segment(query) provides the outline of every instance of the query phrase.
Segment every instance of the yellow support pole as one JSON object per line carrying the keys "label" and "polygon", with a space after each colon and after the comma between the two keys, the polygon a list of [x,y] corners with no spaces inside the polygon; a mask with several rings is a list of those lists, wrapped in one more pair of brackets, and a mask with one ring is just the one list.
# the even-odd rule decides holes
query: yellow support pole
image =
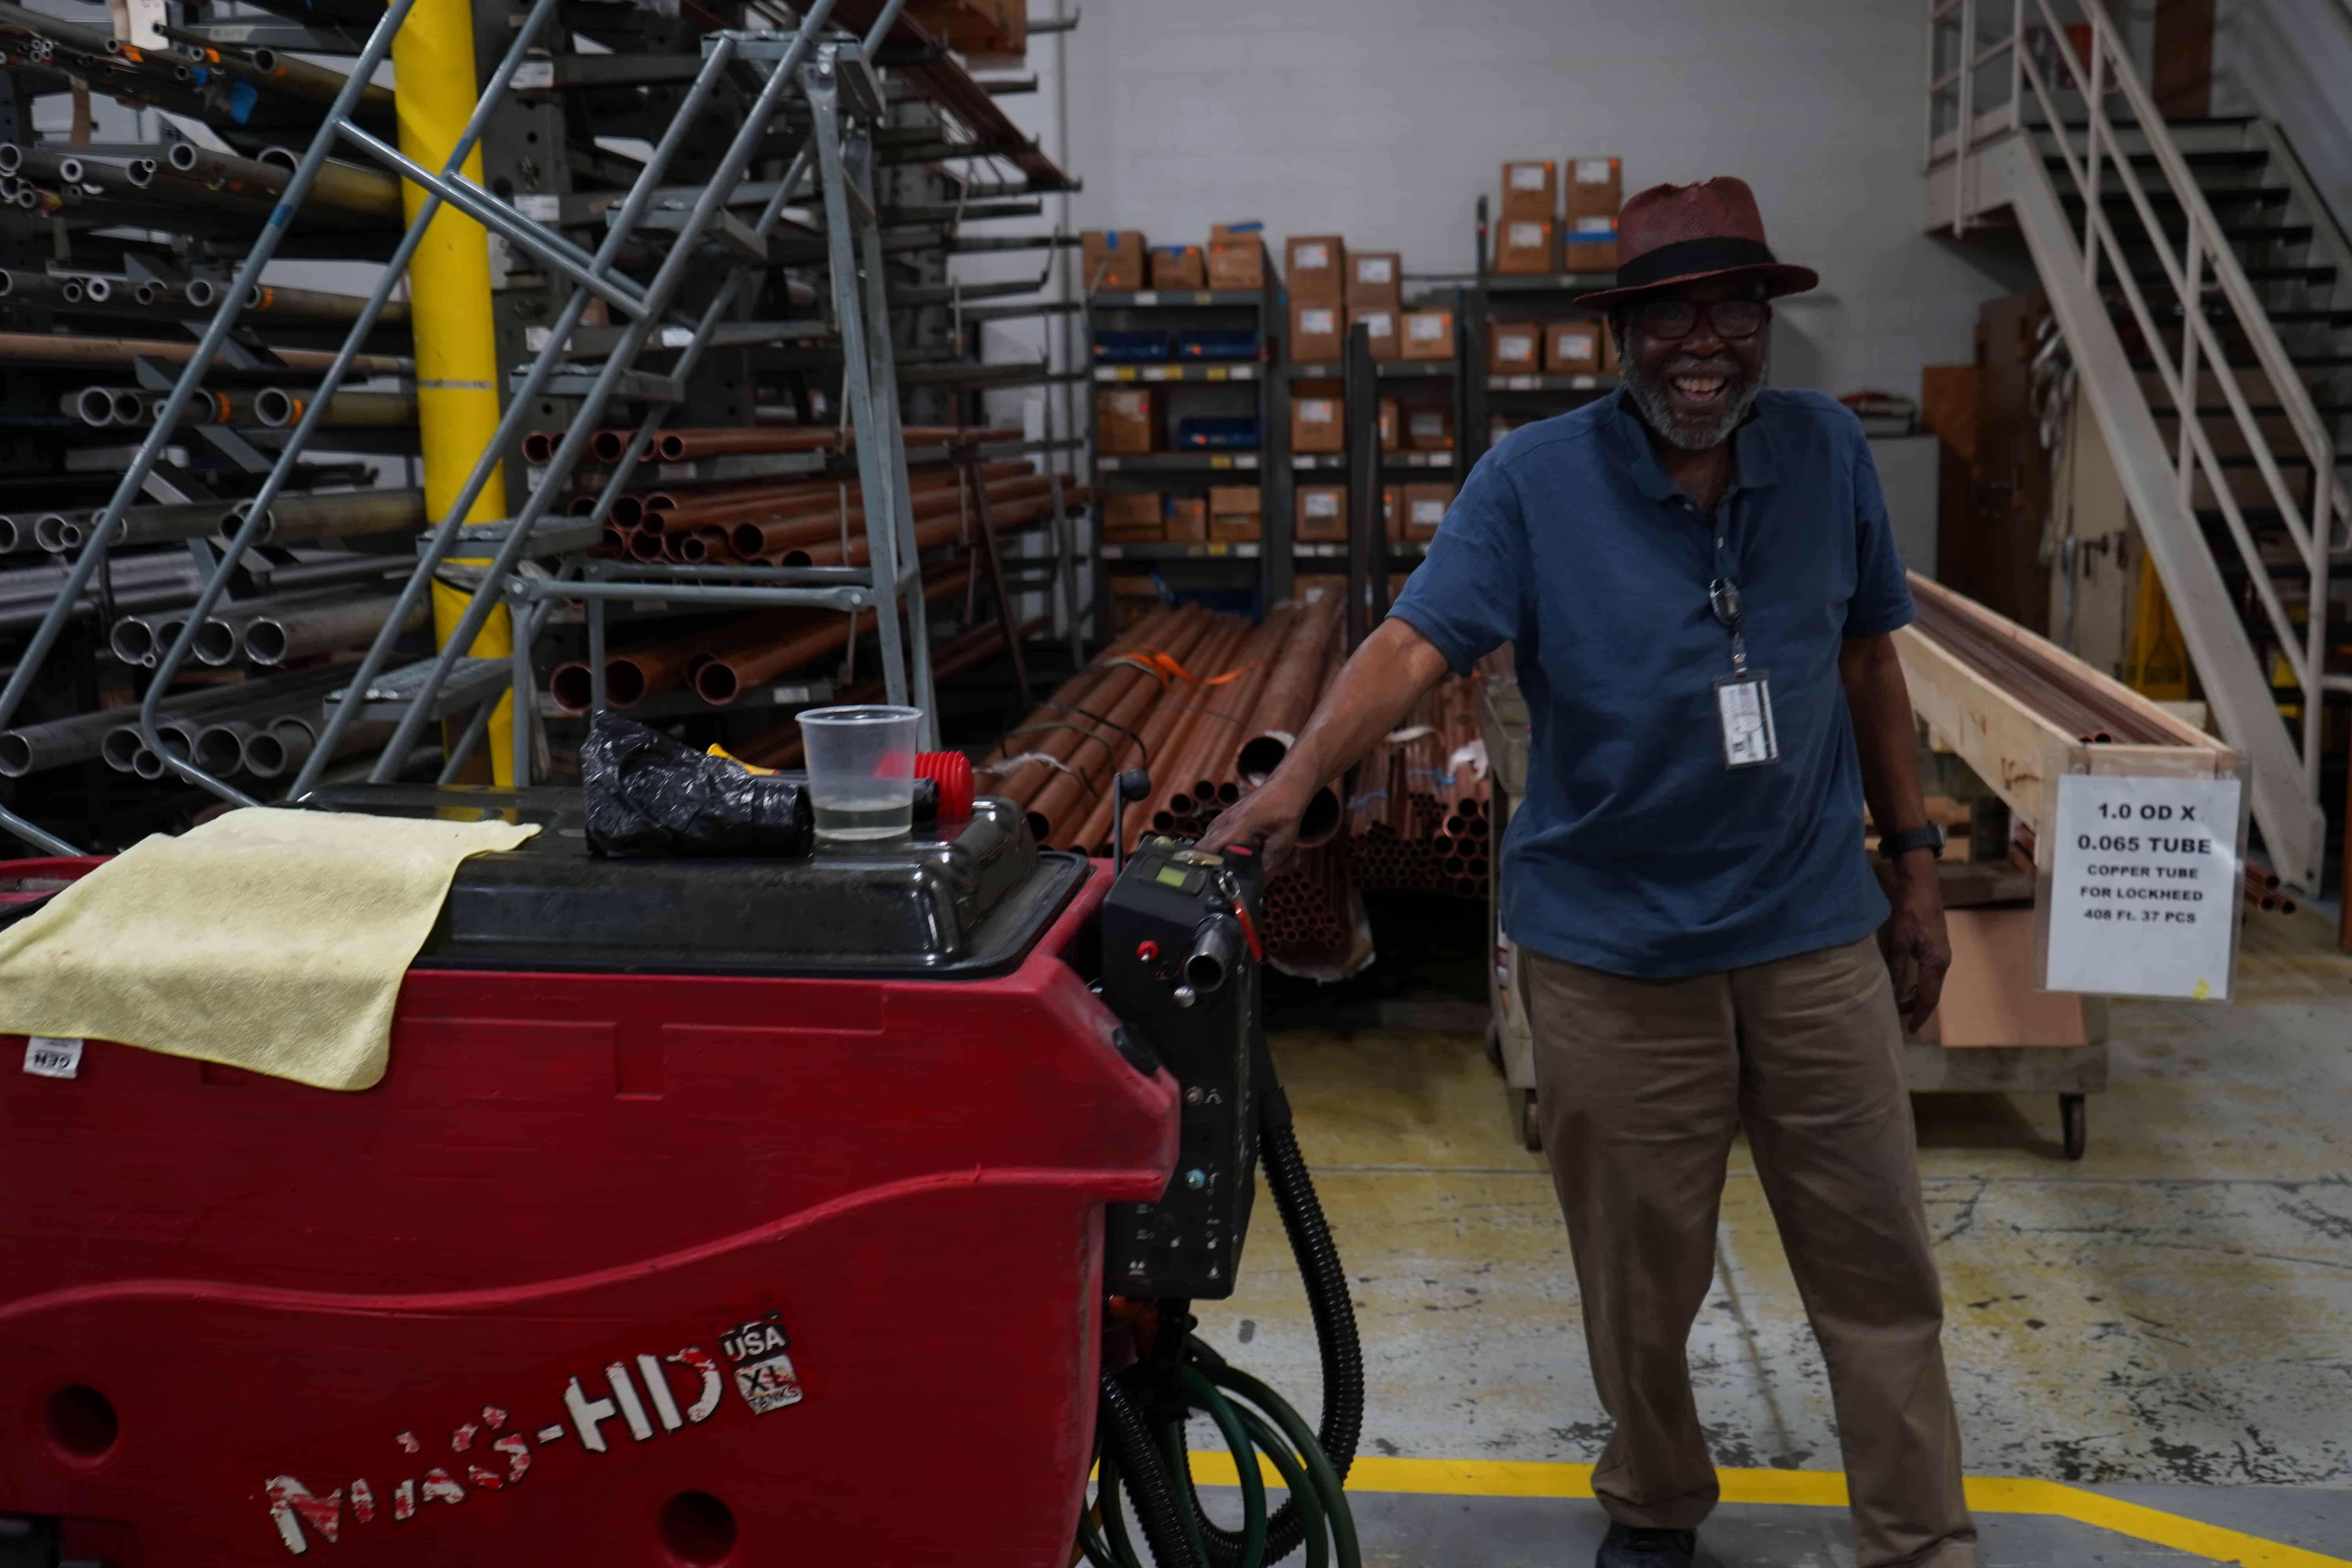
{"label": "yellow support pole", "polygon": [[[433,220],[410,265],[409,279],[425,495],[428,514],[436,522],[446,517],[498,423],[500,412],[487,232],[478,222],[445,205]],[[470,0],[416,0],[393,47],[398,142],[403,153],[423,167],[443,167],[477,104],[478,82]],[[511,699],[501,700],[487,735],[495,783],[507,785],[513,779]],[[492,614],[467,651],[474,656],[505,658],[511,650],[512,628],[509,611],[501,605]],[[436,643],[446,646],[470,595],[436,581],[432,589]],[[495,469],[464,521],[493,521],[507,513],[503,473]],[[420,187],[403,182],[404,212],[412,222],[426,195]],[[479,184],[482,162],[478,149],[462,164],[463,176]]]}

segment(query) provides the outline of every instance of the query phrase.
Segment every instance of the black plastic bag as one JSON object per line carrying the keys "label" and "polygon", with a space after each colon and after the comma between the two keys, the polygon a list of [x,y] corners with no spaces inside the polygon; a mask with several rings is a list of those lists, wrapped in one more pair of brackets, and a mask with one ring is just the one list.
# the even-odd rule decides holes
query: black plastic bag
{"label": "black plastic bag", "polygon": [[600,712],[580,751],[588,845],[594,853],[613,858],[806,857],[813,840],[813,811],[804,778],[752,773],[733,760],[707,755],[637,721]]}

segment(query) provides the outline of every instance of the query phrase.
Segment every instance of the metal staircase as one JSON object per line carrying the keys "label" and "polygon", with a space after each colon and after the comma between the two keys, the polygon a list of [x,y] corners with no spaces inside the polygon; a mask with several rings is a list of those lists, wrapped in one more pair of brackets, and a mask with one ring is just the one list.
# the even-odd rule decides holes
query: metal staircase
{"label": "metal staircase", "polygon": [[2281,134],[2261,119],[2165,122],[2100,0],[1929,0],[1927,218],[1931,230],[2014,229],[2030,249],[2221,734],[2250,761],[2253,815],[2279,876],[2306,892],[2319,889],[2328,834],[2321,794],[2325,697],[2352,692],[2352,666],[2333,645],[2330,587],[2352,579],[2344,467],[2352,449],[2352,249]]}

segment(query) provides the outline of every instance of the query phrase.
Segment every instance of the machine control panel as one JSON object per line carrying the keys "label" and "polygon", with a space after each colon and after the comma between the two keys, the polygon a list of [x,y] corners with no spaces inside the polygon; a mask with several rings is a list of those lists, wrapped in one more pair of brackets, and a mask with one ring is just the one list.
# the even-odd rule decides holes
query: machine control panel
{"label": "machine control panel", "polygon": [[1257,1145],[1252,1062],[1262,1050],[1256,924],[1259,892],[1256,857],[1239,847],[1215,854],[1162,837],[1143,841],[1106,899],[1101,918],[1104,998],[1149,1045],[1181,1089],[1180,1151],[1170,1185],[1158,1203],[1110,1205],[1106,1223],[1106,1289],[1116,1294],[1152,1298],[1220,1299],[1231,1295],[1253,1201]]}

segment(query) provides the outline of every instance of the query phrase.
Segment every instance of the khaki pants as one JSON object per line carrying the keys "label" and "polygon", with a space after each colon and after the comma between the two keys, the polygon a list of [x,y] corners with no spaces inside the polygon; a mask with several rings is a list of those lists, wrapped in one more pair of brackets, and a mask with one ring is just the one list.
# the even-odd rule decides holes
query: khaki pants
{"label": "khaki pants", "polygon": [[1742,1123],[1830,1376],[1862,1567],[1973,1568],[1976,1532],[1963,1498],[1958,1428],[1938,1342],[1943,1309],[1919,1193],[1913,1121],[1900,1067],[1901,1032],[1887,972],[1872,940],[1743,969],[1663,982],[1614,975],[1530,952],[1525,964],[1544,1139],[1570,1237],[1593,1374],[1615,1428],[1594,1472],[1593,1489],[1612,1519],[1641,1528],[1695,1529],[1720,1496],[1689,1384],[1685,1341],[1712,1284],[1719,1201],[1734,1132]]}

